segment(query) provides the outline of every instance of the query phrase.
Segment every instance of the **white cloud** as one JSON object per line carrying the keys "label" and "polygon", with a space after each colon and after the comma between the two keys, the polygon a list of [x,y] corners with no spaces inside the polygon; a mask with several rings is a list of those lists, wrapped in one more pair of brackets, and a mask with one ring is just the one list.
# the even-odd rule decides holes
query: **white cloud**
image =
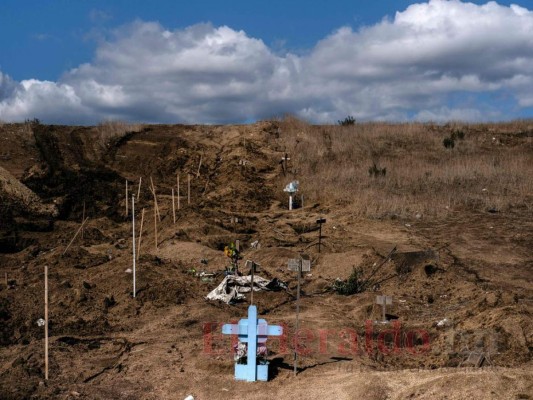
{"label": "white cloud", "polygon": [[491,2],[481,6],[456,0],[434,0],[412,5],[389,20],[355,31],[348,27],[342,27],[316,44],[307,55],[277,54],[260,40],[225,26],[215,27],[208,24],[195,25],[182,30],[168,30],[157,23],[137,21],[119,29],[98,47],[94,60],[69,71],[57,82],[30,80],[17,83],[0,72],[0,119],[19,120],[36,117],[44,121],[88,123],[110,118],[156,122],[238,122],[269,117],[289,112],[320,122],[332,122],[351,114],[359,119],[424,120],[502,118],[513,116],[498,114],[498,93],[503,93],[516,109],[531,113],[533,85],[533,12],[515,5],[507,7]]}

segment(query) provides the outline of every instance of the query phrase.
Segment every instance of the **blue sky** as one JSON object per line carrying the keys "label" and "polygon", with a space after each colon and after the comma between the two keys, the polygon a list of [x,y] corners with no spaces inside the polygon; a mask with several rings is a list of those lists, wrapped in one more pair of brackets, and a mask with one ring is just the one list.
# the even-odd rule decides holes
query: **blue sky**
{"label": "blue sky", "polygon": [[[528,0],[504,1],[488,4],[484,1],[435,0],[428,1],[278,1],[148,1],[3,0],[0,4],[0,119],[8,121],[37,117],[47,122],[94,123],[103,119],[145,120],[149,122],[196,122],[215,123],[240,122],[272,117],[287,112],[315,122],[330,122],[349,114],[361,119],[415,120],[494,120],[533,117],[533,73],[531,66],[533,27],[533,3]],[[133,66],[124,65],[121,60],[130,59],[133,53],[140,61]],[[500,65],[491,69],[485,64],[498,60]]]}

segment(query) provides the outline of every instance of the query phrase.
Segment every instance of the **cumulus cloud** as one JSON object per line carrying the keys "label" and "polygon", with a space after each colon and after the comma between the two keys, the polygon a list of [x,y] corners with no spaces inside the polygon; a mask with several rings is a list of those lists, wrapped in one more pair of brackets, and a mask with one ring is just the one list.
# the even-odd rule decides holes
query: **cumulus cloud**
{"label": "cumulus cloud", "polygon": [[515,5],[508,7],[492,2],[480,5],[453,0],[432,0],[426,3],[415,4],[391,18],[356,31],[343,26],[319,42],[305,55],[277,54],[260,40],[226,26],[216,27],[204,23],[179,30],[169,30],[157,23],[138,21],[116,30],[110,38],[99,46],[93,60],[65,73],[58,82],[31,80],[16,82],[0,72],[0,118],[9,121],[36,117],[48,122],[91,123],[106,119],[118,119],[153,122],[193,122],[216,123],[239,122],[293,113],[316,122],[332,122],[349,115],[362,119],[406,120],[437,120],[454,119],[473,120],[510,118],[498,111],[500,101],[512,102],[518,116],[531,112],[533,99],[533,12]]}

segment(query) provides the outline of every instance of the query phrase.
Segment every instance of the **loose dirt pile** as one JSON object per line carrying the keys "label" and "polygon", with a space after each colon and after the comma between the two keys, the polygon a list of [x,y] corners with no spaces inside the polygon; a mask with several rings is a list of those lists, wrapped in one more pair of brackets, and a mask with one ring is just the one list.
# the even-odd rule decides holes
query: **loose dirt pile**
{"label": "loose dirt pile", "polygon": [[[269,398],[347,398],[390,399],[533,398],[532,360],[533,196],[522,177],[487,190],[517,191],[512,202],[502,194],[500,208],[491,206],[496,199],[443,201],[439,213],[429,209],[440,206],[429,185],[401,187],[401,178],[389,169],[384,177],[353,177],[365,183],[364,193],[391,191],[404,202],[388,211],[357,198],[340,168],[352,162],[338,142],[344,133],[283,120],[243,126],[149,126],[105,134],[100,127],[79,127],[5,124],[0,129],[0,381],[0,398],[181,399],[192,393],[196,399]],[[262,318],[285,327],[286,337],[269,339],[270,383],[234,382],[231,339],[220,334],[220,324],[244,318],[249,302],[230,305],[205,300],[205,295],[218,285],[229,262],[223,247],[239,239],[244,261],[250,259],[261,265],[259,276],[288,283],[287,291],[255,292],[254,301]],[[463,147],[471,158],[503,160],[502,154],[516,154],[516,169],[531,175],[522,161],[533,159],[533,142],[527,126],[465,126]],[[435,136],[435,149],[427,148],[416,167],[434,171],[441,159],[458,167],[467,154],[442,150],[441,140],[456,127],[416,126],[386,138],[379,127],[362,127],[369,148],[379,148],[379,160],[396,160],[413,142],[413,131]],[[295,328],[296,274],[287,270],[287,259],[309,255],[313,270],[303,276],[299,340],[299,376],[292,375]],[[50,380],[44,382],[44,330],[36,322],[43,317],[43,265],[49,265]],[[137,238],[143,218],[136,298],[132,298],[131,194],[136,196]],[[343,297],[332,289],[339,280],[347,280],[355,270],[372,282],[364,292]],[[316,188],[328,168],[338,172],[343,196],[324,198]],[[293,179],[302,180],[303,207],[288,211],[283,187]],[[471,194],[463,169],[454,169],[446,179],[463,197]],[[393,296],[393,304],[386,309],[388,323],[382,323],[382,307],[375,304],[375,295]],[[315,220],[326,217],[320,254],[317,247],[318,232]],[[324,156],[332,164],[322,164],[314,158],[324,142]],[[155,213],[150,181],[155,187],[160,217]],[[377,155],[371,151],[356,163],[370,163]],[[292,158],[286,170],[280,161],[287,151]],[[318,163],[312,168],[304,163],[306,150],[310,161]],[[426,208],[415,209],[417,197]],[[369,129],[379,133],[374,143]],[[177,219],[174,224],[172,188]],[[487,170],[478,176],[489,179]],[[359,166],[350,173],[361,174]]]}

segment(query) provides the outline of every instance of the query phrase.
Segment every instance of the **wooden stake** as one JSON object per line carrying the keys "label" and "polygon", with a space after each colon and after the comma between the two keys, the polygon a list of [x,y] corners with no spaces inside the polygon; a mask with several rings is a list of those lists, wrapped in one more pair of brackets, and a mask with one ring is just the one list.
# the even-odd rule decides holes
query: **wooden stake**
{"label": "wooden stake", "polygon": [[319,226],[319,232],[318,249],[319,254],[321,251],[321,246],[322,236],[321,232],[322,228],[322,223],[320,223]]}
{"label": "wooden stake", "polygon": [[135,227],[135,197],[136,196],[132,195],[132,235],[133,267],[133,298],[137,297],[136,296],[136,256]]}
{"label": "wooden stake", "polygon": [[144,219],[145,210],[143,207],[141,217],[141,221],[139,235],[138,241],[137,256],[137,260],[139,259],[141,252],[140,253],[141,246],[141,242],[143,225]]}
{"label": "wooden stake", "polygon": [[76,238],[77,236],[83,228],[86,223],[87,222],[89,218],[87,217],[83,222],[76,232],[74,236],[71,240],[70,242],[62,254],[62,256],[66,253]]}
{"label": "wooden stake", "polygon": [[190,174],[186,175],[188,176],[188,204],[189,206],[191,201],[190,184]]}
{"label": "wooden stake", "polygon": [[251,297],[250,304],[253,305],[254,285],[254,276],[255,268],[255,264],[252,260],[251,277]]}
{"label": "wooden stake", "polygon": [[177,176],[177,196],[178,206],[178,210],[180,210],[180,178],[178,173]]}
{"label": "wooden stake", "polygon": [[155,244],[155,248],[157,252],[158,246],[157,227],[157,214],[155,208],[155,204],[154,207],[154,230]]}
{"label": "wooden stake", "polygon": [[299,322],[300,300],[300,284],[302,264],[302,260],[301,257],[299,261],[298,274],[297,294],[296,307],[296,320],[295,337],[295,341],[294,364],[294,374],[296,377],[297,373],[297,350],[298,336],[297,338],[299,327]]}
{"label": "wooden stake", "polygon": [[129,197],[128,188],[128,180],[126,180],[126,202],[125,206],[126,210],[126,218],[128,215],[128,195]]}
{"label": "wooden stake", "polygon": [[151,185],[151,191],[153,195],[154,199],[154,204],[156,214],[159,220],[160,222],[161,220],[161,218],[158,205],[156,192],[155,187],[153,183],[152,177],[150,177]]}
{"label": "wooden stake", "polygon": [[172,202],[173,218],[173,222],[175,225],[176,221],[176,218],[175,205],[174,190],[172,187]]}
{"label": "wooden stake", "polygon": [[48,349],[49,345],[48,344],[48,267],[46,264],[44,267],[44,278],[45,282],[44,295],[44,304],[45,308],[44,312],[45,326],[45,380],[48,380],[49,376],[48,372],[49,368]]}
{"label": "wooden stake", "polygon": [[198,168],[196,176],[197,176],[197,179],[200,175],[200,170],[202,163],[202,154],[200,159]]}
{"label": "wooden stake", "polygon": [[141,178],[140,176],[139,181],[137,196],[137,201],[139,201],[140,197],[141,186],[142,182],[142,176]]}
{"label": "wooden stake", "polygon": [[[85,200],[84,199],[83,203],[83,207],[82,220],[82,223],[85,219],[86,205]],[[84,228],[82,228],[81,234],[82,240],[84,237]]]}

